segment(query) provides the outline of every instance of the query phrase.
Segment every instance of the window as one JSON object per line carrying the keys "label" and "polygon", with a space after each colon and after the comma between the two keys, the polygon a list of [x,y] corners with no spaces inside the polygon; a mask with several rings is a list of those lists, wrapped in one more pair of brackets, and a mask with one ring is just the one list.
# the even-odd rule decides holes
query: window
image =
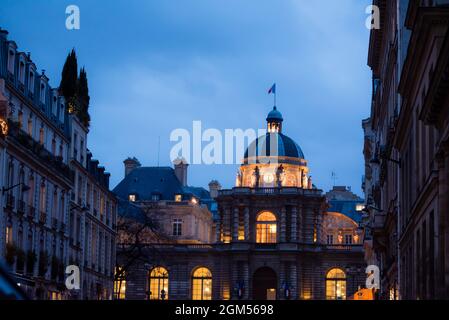
{"label": "window", "polygon": [[129,197],[129,201],[131,202],[135,202],[137,199],[136,194],[130,194]]}
{"label": "window", "polygon": [[46,88],[45,83],[41,83],[40,90],[40,100],[44,105],[45,103],[45,96],[46,92],[45,90]]}
{"label": "window", "polygon": [[40,211],[44,213],[46,212],[47,202],[46,204],[47,198],[47,190],[46,186],[45,181],[42,181],[40,188]]}
{"label": "window", "polygon": [[160,195],[158,194],[152,194],[152,201],[159,201],[160,199]]}
{"label": "window", "polygon": [[44,145],[45,139],[45,134],[44,129],[45,128],[41,127],[39,133],[39,143],[42,145]]}
{"label": "window", "polygon": [[126,296],[126,274],[122,267],[116,267],[115,270],[114,291],[114,298],[118,300],[124,300]]}
{"label": "window", "polygon": [[30,115],[28,119],[27,127],[27,131],[30,136],[32,136],[33,130],[33,123],[31,115]]}
{"label": "window", "polygon": [[256,232],[256,242],[264,244],[272,244],[277,242],[277,228],[276,217],[273,213],[269,212],[263,212],[258,215],[257,219]]}
{"label": "window", "polygon": [[165,268],[161,267],[157,267],[152,269],[150,273],[149,292],[149,296],[150,300],[168,300],[168,287],[169,281],[168,276],[168,272]]}
{"label": "window", "polygon": [[6,242],[7,246],[8,244],[12,244],[13,237],[13,233],[12,226],[7,226],[6,229]]}
{"label": "window", "polygon": [[351,245],[353,241],[351,240],[353,240],[353,236],[350,234],[346,234],[345,237],[345,244]]}
{"label": "window", "polygon": [[57,114],[57,97],[55,96],[53,96],[52,105],[52,114],[56,116]]}
{"label": "window", "polygon": [[334,268],[329,271],[326,276],[326,300],[346,300],[346,275],[344,271],[338,268]]}
{"label": "window", "polygon": [[334,242],[333,235],[327,235],[327,243],[328,245],[332,245]]}
{"label": "window", "polygon": [[356,211],[360,212],[364,210],[365,206],[362,204],[357,204],[356,207]]}
{"label": "window", "polygon": [[19,66],[19,79],[20,83],[24,84],[25,82],[25,65],[23,61],[20,61]]}
{"label": "window", "polygon": [[9,50],[8,65],[8,71],[13,74],[14,74],[15,57],[15,54],[13,50]]}
{"label": "window", "polygon": [[30,92],[33,93],[34,93],[34,73],[32,72],[30,72],[29,77],[29,83],[28,87]]}
{"label": "window", "polygon": [[175,201],[177,202],[181,202],[182,200],[182,195],[181,194],[177,194],[176,196],[175,194]]}
{"label": "window", "polygon": [[181,236],[182,234],[182,219],[174,219],[173,222],[173,236]]}
{"label": "window", "polygon": [[192,300],[212,300],[212,275],[209,269],[204,267],[200,267],[194,271],[192,278]]}

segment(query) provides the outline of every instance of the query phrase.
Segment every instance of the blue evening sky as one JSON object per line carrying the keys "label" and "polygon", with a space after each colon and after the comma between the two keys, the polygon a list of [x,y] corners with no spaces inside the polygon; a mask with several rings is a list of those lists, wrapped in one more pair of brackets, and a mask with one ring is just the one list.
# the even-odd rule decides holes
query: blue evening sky
{"label": "blue evening sky", "polygon": [[[76,48],[79,65],[87,68],[90,89],[92,122],[87,146],[112,175],[112,188],[123,178],[123,159],[135,155],[145,166],[156,166],[158,161],[158,136],[161,142],[160,165],[170,165],[169,152],[173,144],[169,140],[170,132],[177,128],[191,129],[193,120],[201,120],[204,128],[255,128],[265,128],[265,117],[274,104],[267,92],[273,82],[277,83],[277,104],[284,117],[284,132],[298,142],[308,160],[314,183],[325,191],[333,186],[331,172],[336,171],[338,185],[347,185],[360,195],[363,170],[363,133],[360,121],[369,115],[371,74],[366,64],[369,32],[365,27],[365,10],[371,0],[139,0],[99,1],[77,0],[0,0],[0,26],[10,32],[9,37],[18,44],[19,50],[29,52],[38,69],[45,69],[53,87],[59,84],[61,70],[67,54],[72,47]],[[238,165],[192,165],[189,169],[189,185],[206,186],[211,179],[218,179],[225,188],[233,186]],[[65,8],[71,4],[79,5],[81,13],[81,29],[69,31],[65,27]]]}

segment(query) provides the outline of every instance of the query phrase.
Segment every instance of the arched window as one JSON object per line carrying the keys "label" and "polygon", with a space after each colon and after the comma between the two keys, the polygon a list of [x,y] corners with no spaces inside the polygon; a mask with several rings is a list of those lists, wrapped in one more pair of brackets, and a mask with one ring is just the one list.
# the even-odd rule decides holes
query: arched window
{"label": "arched window", "polygon": [[338,268],[334,268],[329,271],[326,276],[326,300],[346,300],[346,275],[344,271]]}
{"label": "arched window", "polygon": [[150,273],[149,291],[149,298],[152,300],[168,300],[168,286],[169,282],[168,277],[168,272],[165,268],[161,267],[157,267],[152,269]]}
{"label": "arched window", "polygon": [[212,300],[212,275],[209,269],[204,267],[200,267],[195,270],[192,277],[192,300]]}
{"label": "arched window", "polygon": [[258,215],[257,219],[256,228],[256,242],[264,244],[272,244],[277,242],[277,222],[276,217],[273,213],[269,212],[263,212]]}

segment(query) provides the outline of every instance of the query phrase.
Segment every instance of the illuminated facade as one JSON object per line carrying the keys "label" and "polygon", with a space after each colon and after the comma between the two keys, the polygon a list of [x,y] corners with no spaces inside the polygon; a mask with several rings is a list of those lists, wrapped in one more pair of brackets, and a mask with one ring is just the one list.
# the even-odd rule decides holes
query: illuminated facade
{"label": "illuminated facade", "polygon": [[[290,138],[283,134],[283,117],[275,107],[267,117],[268,132],[249,145],[236,179],[236,186],[229,190],[217,190],[217,182],[211,183],[210,195],[214,197],[215,203],[207,205],[200,197],[195,205],[206,209],[215,208],[214,223],[209,230],[213,232],[212,241],[183,242],[171,237],[168,241],[148,241],[142,250],[144,263],[136,263],[127,271],[125,299],[147,299],[151,296],[162,299],[161,291],[155,294],[154,290],[164,290],[164,299],[262,299],[345,299],[353,295],[365,282],[365,266],[358,223],[346,215],[338,212],[327,212],[328,204],[322,192],[313,185],[306,160],[300,147]],[[143,170],[135,169],[128,174],[137,179],[124,179],[116,189],[131,201],[142,196],[141,191],[148,197],[157,182],[160,190],[167,190],[167,186],[160,183],[161,179],[155,171],[149,182],[144,182]],[[164,268],[166,282],[161,287],[161,278],[147,278],[155,267]],[[172,212],[158,210],[162,221],[171,216],[174,230],[177,223]],[[133,202],[140,209],[144,210],[149,204],[143,199],[143,203]],[[149,187],[145,189],[133,187],[140,183]],[[175,202],[176,191],[167,196]],[[184,181],[184,175],[179,175],[179,181]],[[137,193],[137,197],[128,197]]]}
{"label": "illuminated facade", "polygon": [[[44,71],[39,73],[29,54],[19,51],[15,42],[7,39],[8,31],[0,29],[0,239],[0,260],[9,266],[19,285],[31,299],[95,299],[112,298],[113,286],[112,276],[115,263],[115,226],[116,210],[115,197],[109,190],[109,176],[97,161],[93,160],[87,148],[87,128],[82,126],[77,116],[68,112],[64,99],[57,88],[52,88]],[[81,290],[69,291],[65,285],[65,268],[69,265],[80,266]]]}

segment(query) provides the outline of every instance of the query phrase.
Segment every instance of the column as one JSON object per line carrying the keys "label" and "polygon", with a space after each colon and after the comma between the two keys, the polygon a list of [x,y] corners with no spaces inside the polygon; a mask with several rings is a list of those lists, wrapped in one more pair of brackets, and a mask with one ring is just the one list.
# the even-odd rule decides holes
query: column
{"label": "column", "polygon": [[285,282],[286,284],[286,275],[285,273],[286,263],[281,261],[280,263],[279,278],[277,297],[280,300],[285,300],[284,287]]}
{"label": "column", "polygon": [[239,219],[239,209],[238,207],[234,207],[233,212],[233,227],[232,240],[237,243],[238,239]]}
{"label": "column", "polygon": [[296,262],[292,262],[290,268],[290,286],[291,296],[291,300],[294,300],[298,299],[297,292],[298,292],[297,273],[297,269]]}
{"label": "column", "polygon": [[297,207],[295,206],[292,207],[291,218],[291,240],[292,242],[296,242],[297,240]]}
{"label": "column", "polygon": [[245,240],[249,242],[250,240],[250,233],[249,229],[250,221],[250,211],[249,207],[245,207],[244,212],[244,226]]}
{"label": "column", "polygon": [[249,268],[248,263],[246,260],[243,264],[243,271],[244,287],[245,285],[244,290],[243,298],[246,300],[250,299],[249,298],[249,290],[250,292],[249,285]]}
{"label": "column", "polygon": [[299,217],[298,238],[299,242],[303,243],[304,242],[304,231],[303,233],[304,225],[304,211],[303,206],[300,206],[299,209]]}
{"label": "column", "polygon": [[235,289],[239,280],[239,274],[238,261],[233,261],[231,281],[230,288],[230,295],[232,300],[237,300],[238,298],[238,294]]}
{"label": "column", "polygon": [[282,207],[281,211],[281,215],[280,238],[280,242],[285,242],[286,240],[286,211],[285,207]]}
{"label": "column", "polygon": [[221,215],[219,219],[216,223],[216,242],[220,242],[222,241],[221,236]]}
{"label": "column", "polygon": [[229,241],[231,238],[231,209],[229,208],[225,208],[225,215],[223,226],[224,242],[229,242]]}

